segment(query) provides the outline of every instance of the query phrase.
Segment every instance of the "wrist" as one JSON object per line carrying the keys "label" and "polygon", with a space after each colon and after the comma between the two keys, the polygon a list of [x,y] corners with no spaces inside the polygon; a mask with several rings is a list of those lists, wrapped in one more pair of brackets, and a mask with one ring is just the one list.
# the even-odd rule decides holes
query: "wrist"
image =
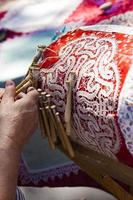
{"label": "wrist", "polygon": [[20,146],[13,141],[10,137],[6,136],[2,137],[0,137],[0,150],[2,150],[10,153],[11,152],[15,153],[13,154],[18,156],[21,155],[21,150],[22,150]]}

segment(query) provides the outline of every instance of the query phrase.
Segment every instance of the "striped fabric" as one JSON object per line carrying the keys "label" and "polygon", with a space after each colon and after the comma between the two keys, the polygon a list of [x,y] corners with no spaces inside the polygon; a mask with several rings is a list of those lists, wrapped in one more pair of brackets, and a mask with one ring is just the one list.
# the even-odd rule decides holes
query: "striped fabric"
{"label": "striped fabric", "polygon": [[17,188],[16,193],[16,200],[26,200],[23,193],[20,188]]}

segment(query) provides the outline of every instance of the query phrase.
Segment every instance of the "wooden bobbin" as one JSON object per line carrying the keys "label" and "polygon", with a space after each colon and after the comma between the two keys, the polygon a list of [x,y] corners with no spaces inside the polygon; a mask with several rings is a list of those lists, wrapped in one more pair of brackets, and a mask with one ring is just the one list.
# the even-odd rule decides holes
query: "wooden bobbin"
{"label": "wooden bobbin", "polygon": [[24,84],[23,86],[16,90],[16,95],[17,95],[21,92],[22,92],[28,88],[30,86],[32,86],[32,83],[30,79],[29,81]]}
{"label": "wooden bobbin", "polygon": [[39,87],[37,90],[39,94],[38,107],[39,122],[39,126],[41,133],[42,138],[45,138],[46,136],[46,130],[43,118],[42,107],[41,93],[42,91]]}
{"label": "wooden bobbin", "polygon": [[39,87],[38,91],[39,93],[39,104],[42,115],[42,120],[44,125],[45,133],[45,134],[48,138],[49,144],[51,148],[51,149],[55,150],[55,145],[51,137],[51,135],[49,123],[49,115],[45,108],[43,100],[42,91]]}
{"label": "wooden bobbin", "polygon": [[46,95],[46,99],[49,106],[50,106],[51,102],[51,94],[46,94],[45,97]]}
{"label": "wooden bobbin", "polygon": [[37,88],[38,88],[38,82],[40,69],[39,69],[38,65],[35,64],[35,65],[30,66],[29,71],[30,69],[30,74],[32,81],[34,87]]}
{"label": "wooden bobbin", "polygon": [[70,77],[68,81],[66,81],[67,91],[67,97],[65,111],[65,122],[66,132],[69,137],[71,134],[72,128],[72,124],[71,126],[72,122],[72,91],[74,83],[74,81],[76,77],[76,73],[73,71],[71,72],[70,73]]}
{"label": "wooden bobbin", "polygon": [[22,80],[20,84],[16,86],[16,90],[20,89],[22,86],[30,80],[30,75],[29,74],[24,78],[26,79]]}
{"label": "wooden bobbin", "polygon": [[36,54],[35,57],[34,57],[31,65],[36,64],[38,62],[42,55],[42,50],[41,52],[39,48],[36,49],[40,51],[37,52],[37,56]]}
{"label": "wooden bobbin", "polygon": [[71,109],[72,99],[72,94],[71,81],[67,81],[66,83],[67,87],[67,91],[68,89],[67,93],[67,97],[65,111],[65,117],[64,115],[65,121],[66,133],[67,135],[71,135],[71,116],[72,112],[71,114],[72,107]]}
{"label": "wooden bobbin", "polygon": [[51,138],[54,144],[57,142],[56,129],[55,124],[54,126],[55,121],[54,123],[54,118],[50,108],[49,106],[46,106],[45,109],[46,110],[49,121],[50,131]]}
{"label": "wooden bobbin", "polygon": [[42,138],[46,138],[46,130],[45,125],[43,119],[43,117],[42,108],[39,108],[38,111],[39,115],[38,113],[39,117],[39,126],[41,133]]}
{"label": "wooden bobbin", "polygon": [[63,137],[62,138],[62,133],[60,131],[59,127],[59,123],[57,119],[56,112],[56,107],[57,106],[54,105],[50,106],[51,110],[52,111],[55,122],[56,126],[58,131],[57,132],[59,137],[64,149],[67,149],[67,147]]}
{"label": "wooden bobbin", "polygon": [[60,119],[59,114],[57,111],[56,114],[58,125],[60,131],[62,136],[65,143],[66,148],[71,158],[72,157],[73,159],[74,155],[74,152],[71,144],[67,136],[64,128]]}
{"label": "wooden bobbin", "polygon": [[53,112],[56,123],[58,128],[59,132],[58,131],[60,139],[65,150],[69,153],[70,157],[74,157],[74,152],[71,144],[67,136],[64,128],[60,119],[59,114],[59,113],[55,111],[55,107],[51,106],[51,108]]}
{"label": "wooden bobbin", "polygon": [[46,136],[47,134],[49,144],[52,150],[55,150],[55,145],[52,139],[51,138],[50,129],[49,125],[47,112],[46,112],[44,108],[40,108],[42,112],[43,120],[46,131]]}

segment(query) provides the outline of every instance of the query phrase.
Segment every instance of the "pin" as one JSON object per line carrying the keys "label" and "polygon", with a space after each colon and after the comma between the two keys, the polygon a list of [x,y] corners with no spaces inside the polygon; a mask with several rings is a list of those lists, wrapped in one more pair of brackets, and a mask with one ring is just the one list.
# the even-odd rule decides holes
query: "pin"
{"label": "pin", "polygon": [[100,9],[105,11],[106,10],[110,9],[112,6],[112,2],[107,2],[103,4],[99,7]]}

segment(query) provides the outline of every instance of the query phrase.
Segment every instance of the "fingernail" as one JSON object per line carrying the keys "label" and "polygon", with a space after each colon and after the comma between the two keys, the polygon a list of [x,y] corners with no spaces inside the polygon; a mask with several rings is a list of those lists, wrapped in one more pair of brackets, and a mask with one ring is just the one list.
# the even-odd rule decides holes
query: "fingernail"
{"label": "fingernail", "polygon": [[7,87],[14,86],[14,82],[10,80],[8,81],[6,81],[5,87]]}
{"label": "fingernail", "polygon": [[35,90],[35,88],[33,87],[29,87],[27,90],[27,92],[29,92],[33,90]]}

